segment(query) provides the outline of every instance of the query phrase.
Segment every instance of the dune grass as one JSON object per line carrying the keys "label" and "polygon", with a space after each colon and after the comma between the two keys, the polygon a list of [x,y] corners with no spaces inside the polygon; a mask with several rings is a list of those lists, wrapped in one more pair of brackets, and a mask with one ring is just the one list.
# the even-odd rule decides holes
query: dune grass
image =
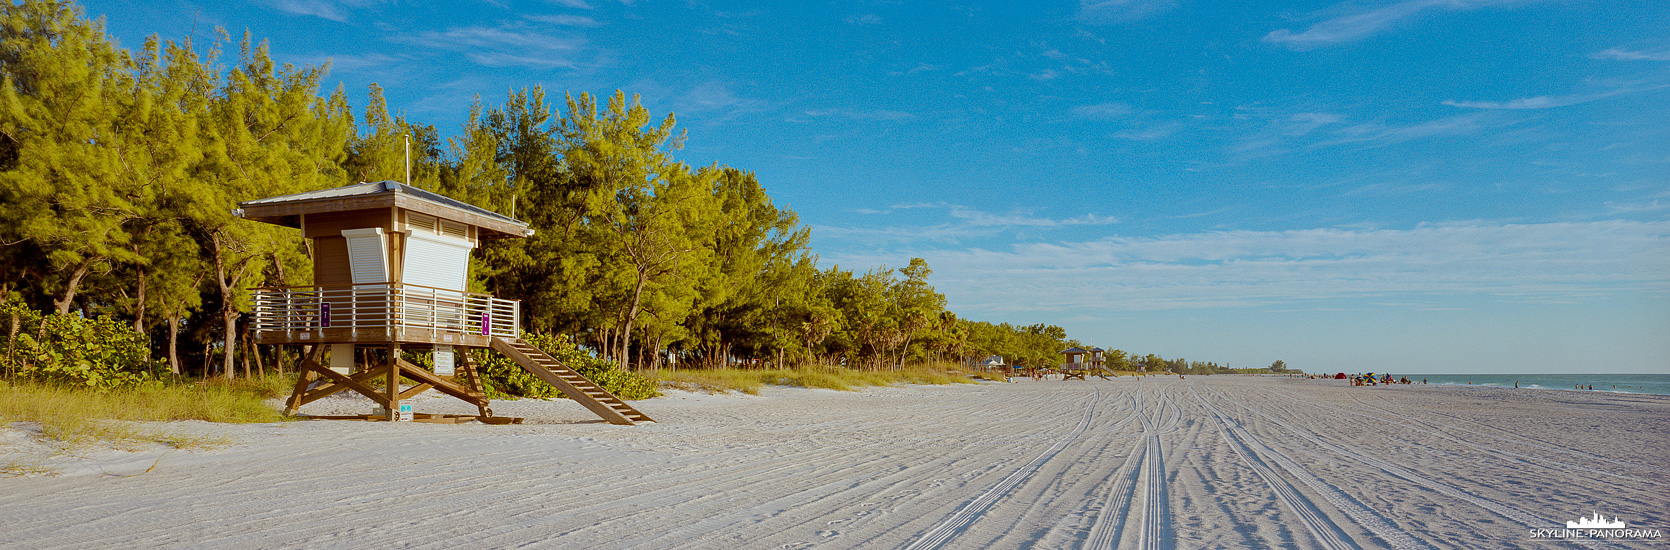
{"label": "dune grass", "polygon": [[680,389],[715,393],[733,391],[755,395],[767,384],[852,391],[863,387],[884,386],[901,383],[942,385],[957,383],[975,383],[974,379],[967,375],[930,367],[915,366],[893,371],[863,371],[840,368],[780,369],[751,370],[745,369],[664,370],[646,374],[668,386]]}
{"label": "dune grass", "polygon": [[[174,383],[102,391],[20,381],[0,381],[0,425],[9,426],[18,422],[38,423],[41,434],[49,445],[64,453],[98,442],[107,443],[119,449],[136,450],[154,443],[184,450],[214,449],[235,443],[230,438],[170,432],[136,424],[145,421],[199,420],[234,423],[276,422],[283,419],[278,412],[263,403],[263,399],[288,391],[286,381],[278,376],[262,381],[215,381]],[[0,469],[14,474],[31,472],[36,468],[26,463],[6,463]]]}

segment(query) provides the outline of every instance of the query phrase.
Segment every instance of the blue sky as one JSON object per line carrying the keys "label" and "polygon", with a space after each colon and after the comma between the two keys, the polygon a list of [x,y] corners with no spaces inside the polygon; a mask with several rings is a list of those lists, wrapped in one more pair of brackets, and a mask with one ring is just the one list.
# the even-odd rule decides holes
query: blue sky
{"label": "blue sky", "polygon": [[552,92],[635,93],[658,116],[672,111],[690,136],[679,158],[693,165],[723,164],[755,171],[775,198],[799,212],[824,263],[861,269],[926,257],[953,311],[977,320],[1062,324],[1076,338],[1105,347],[1249,367],[1280,360],[1309,371],[1670,373],[1670,3],[1483,0],[1260,2],[1153,1],[744,3],[589,0],[421,3],[311,0],[199,3],[160,0],[146,3],[94,1],[85,4],[129,48],[150,34],[176,40],[217,27],[270,40],[276,59],[299,64],[334,63],[329,86],[344,85],[360,109],[369,83],[384,86],[392,108],[453,135],[477,96],[494,106],[513,88],[540,84]]}

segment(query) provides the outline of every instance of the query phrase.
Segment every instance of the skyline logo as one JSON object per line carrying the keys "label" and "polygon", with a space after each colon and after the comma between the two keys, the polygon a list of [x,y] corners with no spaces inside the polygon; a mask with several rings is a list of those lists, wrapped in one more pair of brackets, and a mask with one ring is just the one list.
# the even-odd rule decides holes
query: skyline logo
{"label": "skyline logo", "polygon": [[1618,515],[1609,519],[1595,510],[1592,516],[1583,516],[1574,521],[1565,522],[1565,528],[1531,528],[1529,534],[1531,539],[1556,539],[1569,540],[1573,539],[1628,540],[1664,540],[1664,535],[1661,529],[1630,528]]}
{"label": "skyline logo", "polygon": [[1627,527],[1626,524],[1615,516],[1608,522],[1597,510],[1592,517],[1581,517],[1576,521],[1567,521],[1566,525],[1568,529],[1623,529]]}

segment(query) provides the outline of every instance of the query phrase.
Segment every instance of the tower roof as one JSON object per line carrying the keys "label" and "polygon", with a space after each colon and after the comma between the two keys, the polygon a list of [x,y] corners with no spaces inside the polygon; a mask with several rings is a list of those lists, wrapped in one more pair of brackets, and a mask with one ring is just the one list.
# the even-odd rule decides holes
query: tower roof
{"label": "tower roof", "polygon": [[525,238],[535,233],[528,223],[473,205],[432,192],[393,181],[380,181],[264,198],[241,202],[234,214],[247,219],[291,227],[300,227],[300,215],[305,214],[396,207],[457,221],[479,227],[483,238]]}

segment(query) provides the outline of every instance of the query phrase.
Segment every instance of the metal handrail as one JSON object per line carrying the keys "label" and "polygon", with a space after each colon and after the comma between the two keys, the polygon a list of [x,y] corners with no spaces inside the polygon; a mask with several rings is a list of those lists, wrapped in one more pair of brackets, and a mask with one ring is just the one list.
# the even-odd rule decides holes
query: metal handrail
{"label": "metal handrail", "polygon": [[419,285],[380,283],[369,284],[319,285],[253,288],[251,297],[253,306],[252,329],[258,332],[313,332],[325,329],[378,329],[383,330],[420,329],[446,333],[516,337],[520,301],[499,299],[487,294],[457,291]]}

